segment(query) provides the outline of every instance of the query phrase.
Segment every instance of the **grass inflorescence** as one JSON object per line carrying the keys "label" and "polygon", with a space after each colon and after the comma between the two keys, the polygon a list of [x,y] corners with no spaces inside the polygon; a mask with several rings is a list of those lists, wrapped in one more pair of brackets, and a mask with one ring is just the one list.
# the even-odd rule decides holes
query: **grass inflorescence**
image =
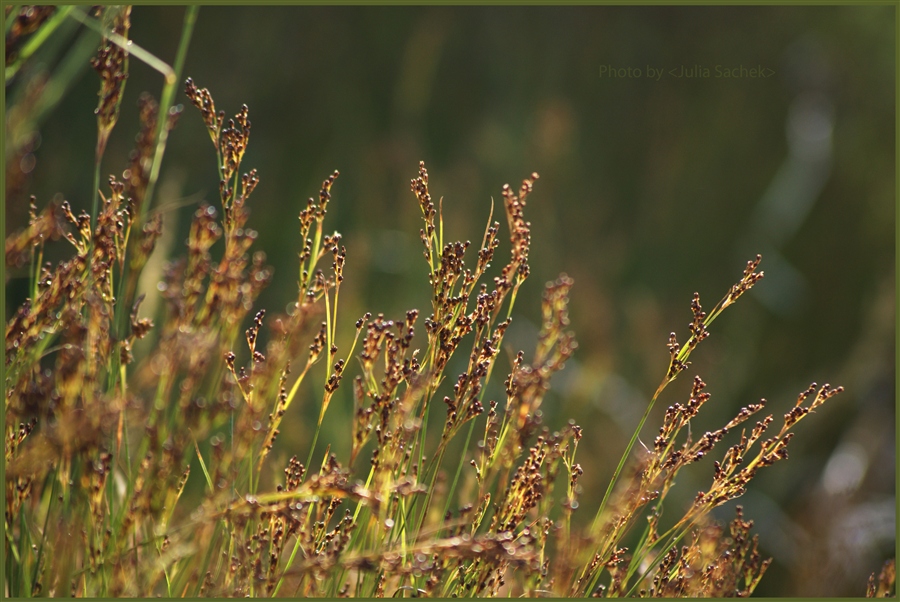
{"label": "grass inflorescence", "polygon": [[[445,239],[441,203],[434,203],[424,162],[411,181],[411,209],[422,213],[420,237],[431,306],[391,318],[383,315],[343,316],[340,296],[348,254],[340,234],[326,230],[326,218],[339,173],[333,172],[299,212],[297,295],[284,315],[270,316],[255,300],[274,277],[249,222],[248,204],[260,178],[242,166],[252,127],[246,105],[228,119],[208,91],[187,78],[184,91],[208,131],[218,166],[219,202],[195,209],[183,254],[167,263],[156,291],[166,306],[160,316],[144,316],[137,282],[164,228],[160,213],[149,212],[161,144],[179,114],[142,95],[136,147],[121,176],[110,176],[91,213],[76,213],[68,203],[32,204],[28,225],[6,239],[7,269],[28,271],[30,297],[15,311],[6,328],[6,595],[13,596],[548,596],[726,596],[751,594],[768,566],[740,506],[728,526],[712,521],[712,510],[742,495],[758,471],[785,458],[795,425],[843,389],[812,383],[781,416],[762,415],[766,400],[746,405],[719,429],[692,436],[690,422],[712,398],[698,375],[687,399],[669,405],[652,445],[635,448],[639,433],[665,388],[683,372],[717,316],[763,278],[758,255],[713,310],[706,312],[694,294],[687,342],[668,336],[670,362],[597,507],[582,497],[580,479],[596,460],[579,460],[575,454],[588,426],[545,424],[540,408],[554,377],[578,348],[567,317],[572,279],[564,274],[546,285],[541,303],[541,327],[534,350],[513,350],[503,344],[518,298],[530,270],[531,226],[525,216],[538,175],[527,176],[518,188],[504,186],[496,222],[493,206],[479,244]],[[107,37],[94,63],[102,79],[96,151],[97,169],[118,114],[129,54]],[[708,456],[715,456],[708,487],[664,523],[661,511],[680,470]],[[293,404],[317,407],[307,451],[284,460],[275,452]],[[337,399],[353,405],[344,429],[346,455],[318,439]],[[70,256],[54,265],[43,261],[45,244],[70,245]],[[894,581],[892,565],[868,585],[870,594],[890,592]],[[129,12],[110,13],[111,31],[126,36]],[[16,36],[36,22],[51,13],[18,18]],[[148,339],[150,350],[135,351],[141,339]],[[722,443],[731,432],[738,438],[731,447]]]}

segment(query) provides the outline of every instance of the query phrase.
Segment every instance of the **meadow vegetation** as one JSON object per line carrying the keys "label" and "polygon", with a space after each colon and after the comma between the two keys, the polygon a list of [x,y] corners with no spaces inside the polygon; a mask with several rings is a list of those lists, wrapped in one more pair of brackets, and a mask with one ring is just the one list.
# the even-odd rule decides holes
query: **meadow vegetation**
{"label": "meadow vegetation", "polygon": [[[749,403],[717,430],[691,433],[691,422],[714,397],[697,374],[686,399],[671,400],[654,438],[643,444],[638,436],[669,384],[690,368],[690,358],[720,314],[763,278],[758,255],[747,263],[737,280],[709,311],[694,294],[688,332],[660,337],[671,357],[622,457],[580,459],[575,452],[592,425],[547,424],[540,409],[552,380],[578,348],[567,317],[572,280],[564,274],[546,285],[542,300],[517,296],[529,272],[532,226],[526,215],[539,175],[503,187],[477,244],[444,238],[442,203],[435,202],[424,162],[412,173],[408,210],[421,212],[422,277],[432,303],[397,316],[342,314],[341,293],[347,254],[340,234],[327,229],[327,213],[340,184],[336,170],[298,210],[297,274],[297,295],[283,315],[271,315],[255,301],[274,276],[248,217],[259,174],[242,166],[252,128],[246,105],[228,119],[207,90],[186,79],[187,118],[203,120],[218,162],[218,200],[197,206],[182,253],[168,260],[156,291],[164,307],[157,317],[144,315],[137,283],[165,227],[161,213],[150,210],[165,142],[181,113],[168,84],[160,102],[141,96],[136,146],[123,170],[99,186],[99,167],[108,137],[116,125],[128,68],[129,11],[109,9],[79,17],[104,29],[103,44],[91,64],[101,77],[96,146],[96,195],[92,213],[33,199],[28,223],[6,238],[6,274],[28,274],[29,295],[7,322],[5,353],[5,595],[12,596],[573,596],[744,596],[752,593],[769,565],[740,506],[728,525],[713,520],[711,511],[741,496],[758,472],[786,458],[795,426],[843,390],[813,383],[792,401]],[[278,435],[291,427],[289,409],[296,403],[319,408],[307,449],[279,464]],[[534,350],[510,349],[503,338],[521,303],[540,305],[542,321]],[[664,506],[681,470],[710,456],[708,486],[686,507]],[[320,436],[333,404],[353,404],[342,429],[349,454],[338,454]],[[578,479],[600,461],[617,467],[602,499],[584,499]],[[53,22],[53,12],[21,10],[11,31],[34,35]],[[867,586],[870,596],[893,593],[892,563]],[[54,264],[43,260],[47,245],[66,246],[68,257]],[[179,77],[190,29],[188,25],[171,75]],[[17,65],[7,33],[7,65]]]}

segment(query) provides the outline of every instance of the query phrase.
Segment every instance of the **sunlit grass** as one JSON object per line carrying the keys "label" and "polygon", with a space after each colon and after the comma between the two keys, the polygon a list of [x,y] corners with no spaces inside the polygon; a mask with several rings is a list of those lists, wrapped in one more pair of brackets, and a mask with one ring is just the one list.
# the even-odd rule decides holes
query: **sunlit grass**
{"label": "sunlit grass", "polygon": [[[669,364],[621,458],[575,458],[588,426],[545,424],[541,407],[552,380],[578,348],[567,317],[572,280],[564,274],[546,285],[541,301],[517,295],[529,272],[532,224],[525,218],[538,174],[501,189],[502,202],[489,212],[479,244],[444,239],[442,207],[434,203],[424,162],[411,182],[410,210],[422,213],[423,286],[430,289],[431,306],[396,316],[344,316],[340,293],[348,258],[339,233],[329,231],[325,221],[339,173],[332,173],[298,213],[297,295],[286,315],[270,316],[255,301],[273,276],[249,218],[248,203],[260,180],[256,170],[242,171],[252,125],[245,105],[229,120],[210,94],[188,78],[184,90],[209,132],[220,180],[218,202],[196,208],[183,252],[168,263],[157,291],[166,307],[157,323],[143,316],[136,283],[163,229],[161,214],[149,211],[167,135],[177,116],[170,76],[181,70],[196,11],[188,11],[175,66],[166,71],[161,105],[143,96],[136,148],[124,173],[98,188],[94,214],[75,214],[68,203],[33,207],[28,225],[6,239],[7,266],[28,268],[31,295],[6,325],[6,594],[12,596],[557,596],[726,596],[751,594],[768,566],[741,510],[728,526],[714,523],[712,510],[740,496],[759,470],[785,458],[793,427],[843,388],[811,384],[778,420],[771,414],[747,423],[767,402],[748,404],[720,429],[692,436],[689,424],[711,397],[697,375],[688,399],[671,403],[652,445],[636,448],[639,433],[667,386],[683,372],[715,319],[763,277],[757,255],[713,310],[704,312],[697,294],[691,301],[692,322],[683,346],[674,332],[668,336]],[[96,66],[102,79],[97,141],[85,142],[99,166],[105,139],[115,126],[129,57],[116,42],[127,38],[129,12],[108,10],[96,21],[119,35],[105,39]],[[659,521],[679,470],[711,454],[717,457],[709,485],[688,508],[668,507],[669,521]],[[317,408],[309,447],[280,467],[275,449],[292,403]],[[541,307],[542,322],[535,350],[510,349],[503,341],[521,303]],[[618,466],[602,500],[582,500],[579,477],[601,464]],[[328,419],[340,421],[347,454],[332,453],[332,441],[319,441]],[[71,245],[70,257],[54,266],[42,260],[45,244]],[[352,414],[328,412],[339,388],[352,400]],[[887,568],[870,592],[891,592],[893,576]],[[152,332],[153,348],[136,359],[133,346]],[[730,431],[741,435],[725,452],[716,447]],[[42,27],[60,26],[51,16]]]}

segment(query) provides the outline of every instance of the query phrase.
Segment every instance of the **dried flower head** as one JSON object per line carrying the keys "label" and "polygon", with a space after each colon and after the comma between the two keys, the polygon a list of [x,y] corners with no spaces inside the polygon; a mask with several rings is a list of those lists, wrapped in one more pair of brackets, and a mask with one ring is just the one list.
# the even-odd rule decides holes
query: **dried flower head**
{"label": "dried flower head", "polygon": [[122,45],[122,41],[126,39],[130,28],[130,20],[131,6],[107,8],[103,18],[115,38],[104,36],[101,46],[96,57],[91,60],[91,65],[101,78],[100,100],[95,113],[98,118],[98,138],[96,156],[101,157],[105,150],[109,135],[117,121],[125,82],[128,76],[128,52]]}

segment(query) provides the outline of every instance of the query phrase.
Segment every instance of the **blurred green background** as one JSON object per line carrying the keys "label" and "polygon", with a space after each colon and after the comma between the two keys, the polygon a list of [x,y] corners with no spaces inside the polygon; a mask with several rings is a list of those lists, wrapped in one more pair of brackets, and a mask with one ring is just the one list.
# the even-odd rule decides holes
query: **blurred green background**
{"label": "blurred green background", "polygon": [[[757,594],[784,596],[863,595],[867,576],[895,553],[895,492],[895,7],[331,7],[288,7],[202,7],[183,73],[211,90],[218,108],[233,114],[246,102],[254,126],[244,168],[258,167],[261,183],[252,199],[251,225],[261,233],[255,248],[266,252],[276,277],[257,305],[277,314],[296,296],[297,212],[332,170],[340,169],[327,224],[343,234],[349,257],[341,300],[346,334],[364,310],[396,317],[414,306],[428,314],[428,286],[418,238],[421,217],[408,183],[425,159],[433,197],[443,197],[447,237],[479,242],[493,197],[536,170],[540,175],[525,215],[533,223],[532,276],[521,294],[507,342],[511,349],[534,349],[542,284],[564,271],[575,279],[571,302],[572,325],[581,346],[544,404],[545,423],[557,427],[574,417],[587,433],[581,445],[584,520],[591,517],[619,456],[667,366],[666,338],[673,329],[685,341],[693,291],[709,309],[739,277],[746,261],[761,252],[766,279],[711,327],[712,335],[693,355],[692,373],[703,376],[713,397],[692,426],[696,433],[723,425],[740,407],[765,397],[778,418],[810,382],[841,384],[848,390],[798,427],[789,460],[763,472],[740,502],[755,521],[764,552],[776,558]],[[76,207],[89,210],[98,79],[85,63],[52,113],[8,166],[6,215],[8,232],[26,223],[28,194],[36,194],[40,207],[60,193]],[[178,253],[197,202],[217,202],[215,156],[197,111],[188,105],[169,141],[155,204],[179,207],[165,212],[168,253]],[[107,150],[103,173],[121,173],[137,129],[135,103],[142,90],[160,96],[162,77],[133,57],[120,118]],[[131,39],[167,62],[173,62],[185,8],[139,6],[132,13]],[[282,455],[306,450],[317,405],[308,403],[285,430]],[[711,461],[682,474],[669,513],[711,482]],[[668,388],[641,439],[651,441],[666,406],[686,399],[690,376]],[[323,439],[348,440],[346,395],[329,410]],[[63,49],[79,34],[75,24],[58,35]],[[722,69],[741,69],[746,77],[718,77]],[[56,55],[45,64],[49,74],[65,61]],[[13,281],[7,301],[21,302]],[[15,80],[6,98],[19,98]],[[730,520],[734,502],[719,515]]]}

